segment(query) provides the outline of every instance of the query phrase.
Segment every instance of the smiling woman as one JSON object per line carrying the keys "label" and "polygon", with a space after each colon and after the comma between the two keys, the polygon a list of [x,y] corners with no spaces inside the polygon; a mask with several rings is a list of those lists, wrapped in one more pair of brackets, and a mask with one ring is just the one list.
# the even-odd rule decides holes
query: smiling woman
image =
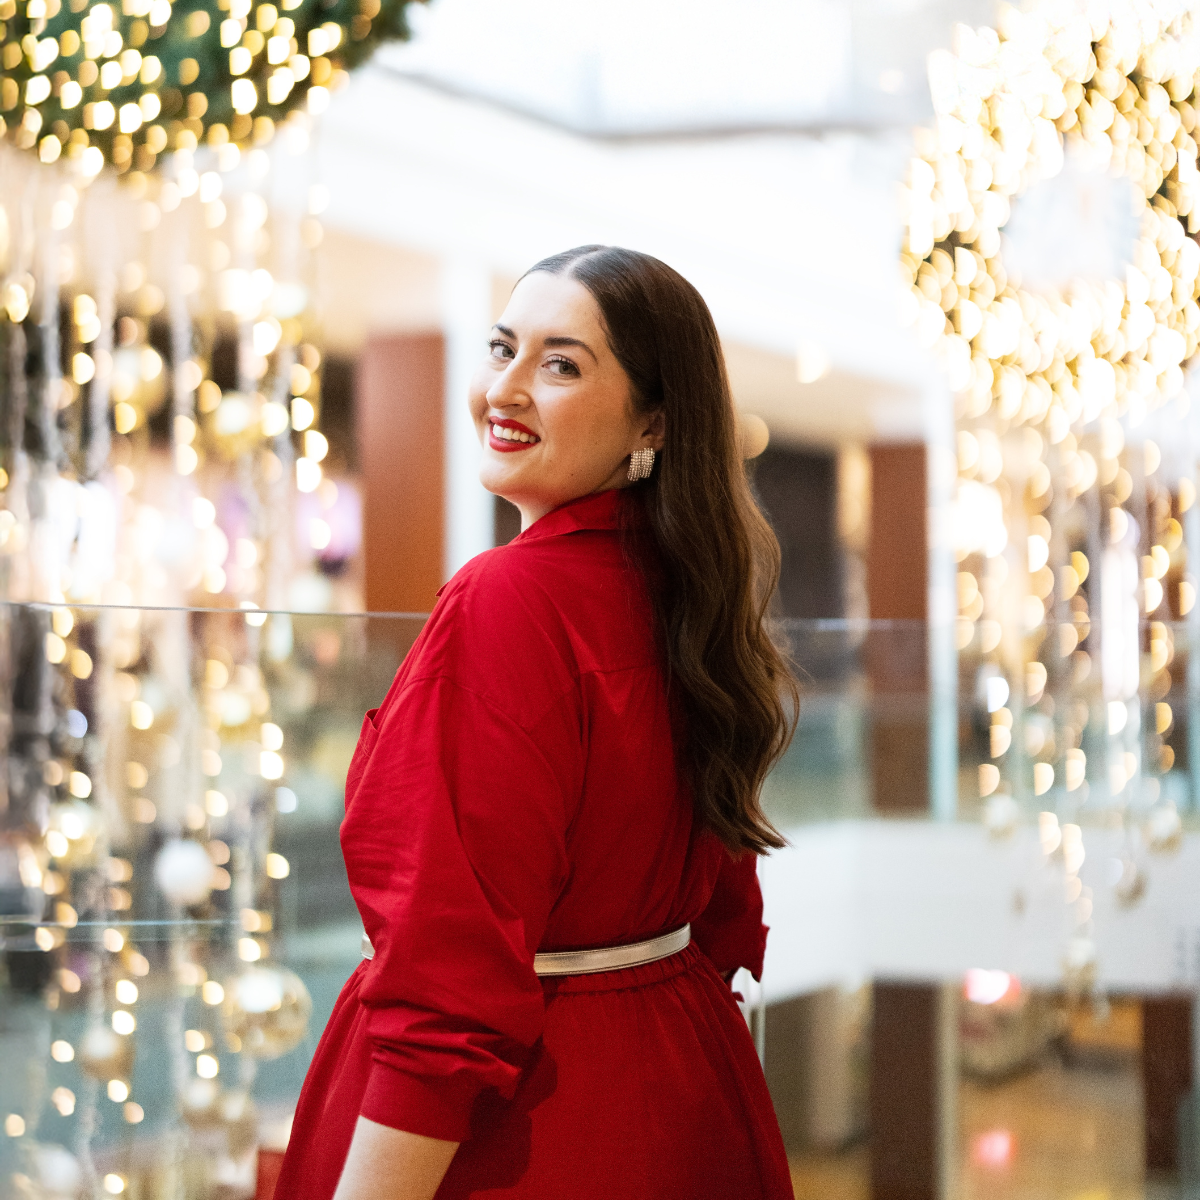
{"label": "smiling woman", "polygon": [[635,409],[630,380],[610,346],[599,308],[587,288],[575,278],[535,269],[518,283],[500,322],[494,327],[489,353],[472,382],[470,405],[485,448],[480,476],[484,486],[518,506],[524,528],[569,499],[625,485],[630,456],[639,449],[662,449],[663,413],[641,414]]}
{"label": "smiling woman", "polygon": [[277,1193],[293,1200],[449,1200],[469,1197],[778,1200],[792,1195],[784,1150],[755,1050],[728,983],[740,966],[760,975],[766,935],[754,856],[782,842],[758,807],[762,780],[789,737],[795,690],[763,623],[778,571],[778,549],[747,488],[716,329],[696,290],[660,261],[625,250],[589,246],[541,262],[517,284],[470,387],[469,404],[483,444],[481,480],[520,508],[524,531],[510,543],[472,559],[449,583],[380,709],[368,713],[347,782],[342,844],[352,891],[365,925],[364,962],[346,984],[309,1071]]}

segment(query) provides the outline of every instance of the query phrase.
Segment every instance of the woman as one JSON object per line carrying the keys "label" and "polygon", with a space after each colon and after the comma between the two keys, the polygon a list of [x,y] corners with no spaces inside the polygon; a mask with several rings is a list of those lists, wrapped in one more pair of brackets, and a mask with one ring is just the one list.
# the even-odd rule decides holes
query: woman
{"label": "woman", "polygon": [[765,940],[754,857],[783,842],[758,808],[759,787],[789,738],[794,685],[762,622],[778,574],[778,546],[750,497],[738,451],[735,419],[716,330],[698,292],[662,262],[627,250],[589,245],[540,262],[517,284],[471,387],[470,406],[483,446],[482,482],[520,508],[523,532],[509,545],[476,557],[451,580],[381,707],[368,714],[348,778],[341,840],[352,890],[365,925],[364,961],[345,986],[306,1079],[277,1193],[278,1200],[458,1200],[465,1197],[771,1200],[792,1195],[784,1151],[759,1064],[728,982],[739,966],[760,974]]}

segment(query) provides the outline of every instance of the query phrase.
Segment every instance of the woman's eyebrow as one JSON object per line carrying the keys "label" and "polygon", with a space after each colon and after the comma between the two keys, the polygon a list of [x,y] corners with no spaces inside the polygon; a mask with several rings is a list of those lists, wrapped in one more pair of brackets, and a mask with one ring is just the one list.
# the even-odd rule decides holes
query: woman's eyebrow
{"label": "woman's eyebrow", "polygon": [[594,361],[598,362],[596,355],[586,343],[579,339],[563,336],[549,337],[544,339],[544,345],[548,347],[571,346],[579,347],[588,353],[592,357]]}
{"label": "woman's eyebrow", "polygon": [[[562,347],[569,346],[578,347],[586,351],[598,364],[598,358],[592,349],[582,340],[566,336],[553,336],[543,339],[543,345],[547,347]],[[515,331],[497,322],[491,327],[505,336],[517,341],[518,339]]]}

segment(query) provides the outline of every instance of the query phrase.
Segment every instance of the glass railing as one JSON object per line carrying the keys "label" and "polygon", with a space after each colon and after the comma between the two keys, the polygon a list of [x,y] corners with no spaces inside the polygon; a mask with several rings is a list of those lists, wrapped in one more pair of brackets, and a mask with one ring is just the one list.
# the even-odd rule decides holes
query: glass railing
{"label": "glass railing", "polygon": [[[131,1193],[232,1197],[251,1193],[253,1149],[289,1114],[337,993],[359,960],[361,926],[348,889],[338,841],[344,779],[366,709],[378,705],[425,619],[418,615],[264,613],[259,611],[0,605],[0,746],[7,760],[7,797],[0,824],[0,1095],[0,1176],[34,1194],[66,1194],[116,1176]],[[796,738],[767,783],[765,808],[782,830],[794,834],[820,822],[929,816],[938,720],[949,721],[958,787],[951,816],[976,821],[985,811],[980,768],[995,762],[996,669],[964,652],[950,688],[929,682],[930,632],[918,622],[801,621],[784,624],[803,690]],[[1007,769],[1013,802],[1031,824],[1042,806],[1067,807],[1082,820],[1111,801],[1110,756],[1093,749],[1080,786],[1034,794],[1032,764],[1065,717],[1094,719],[1111,739],[1107,703],[1084,689],[1063,699],[1054,718],[1030,690],[1008,700],[1011,739],[1023,758]],[[1149,702],[1172,710],[1130,711],[1129,751],[1146,755],[1150,729],[1158,740],[1154,766],[1128,785],[1147,799],[1173,798],[1186,820],[1192,807],[1188,631],[1170,627],[1170,687]]]}
{"label": "glass railing", "polygon": [[289,1113],[337,993],[358,959],[360,931],[337,841],[346,772],[366,709],[379,704],[424,617],[12,605],[0,608],[0,679],[8,788],[0,842],[0,1119],[0,1177],[15,1194],[72,1195],[126,1186],[140,1194],[232,1197],[253,1192],[253,1149]]}

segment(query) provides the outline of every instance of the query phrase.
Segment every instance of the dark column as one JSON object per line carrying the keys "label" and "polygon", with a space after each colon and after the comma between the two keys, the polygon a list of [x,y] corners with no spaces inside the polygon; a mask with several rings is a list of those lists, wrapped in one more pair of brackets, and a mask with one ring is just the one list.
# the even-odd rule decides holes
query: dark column
{"label": "dark column", "polygon": [[871,1200],[938,1200],[938,1157],[940,1113],[939,992],[937,985],[879,982],[874,983],[869,1105]]}
{"label": "dark column", "polygon": [[870,618],[893,623],[871,630],[866,647],[865,664],[872,691],[871,755],[874,808],[891,815],[928,810],[928,669],[925,621],[927,613],[927,525],[926,452],[923,443],[874,446],[869,453],[872,470],[870,536],[867,563],[867,584]]}
{"label": "dark column", "polygon": [[836,527],[837,487],[837,463],[835,454],[814,450],[803,450],[771,444],[752,464],[754,488],[780,543],[781,557],[779,601],[782,614],[789,618],[835,618],[844,615],[841,556]]}
{"label": "dark column", "polygon": [[429,612],[442,582],[444,523],[444,339],[439,333],[380,336],[369,340],[360,359],[356,388],[358,446],[364,505],[365,604],[369,611]]}
{"label": "dark column", "polygon": [[1151,996],[1143,1000],[1142,1075],[1143,1079],[1146,1169],[1148,1173],[1174,1175],[1180,1171],[1180,1104],[1193,1085],[1193,996]]}

